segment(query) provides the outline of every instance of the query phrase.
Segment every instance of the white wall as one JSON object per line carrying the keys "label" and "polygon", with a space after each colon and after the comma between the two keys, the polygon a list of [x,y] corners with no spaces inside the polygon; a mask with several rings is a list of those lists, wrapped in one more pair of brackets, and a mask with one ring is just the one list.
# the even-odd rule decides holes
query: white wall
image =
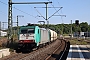
{"label": "white wall", "polygon": [[5,48],[7,49],[1,49],[0,52],[0,58],[10,55],[9,48]]}
{"label": "white wall", "polygon": [[6,36],[7,34],[7,32],[0,31],[1,35],[0,33],[1,36]]}

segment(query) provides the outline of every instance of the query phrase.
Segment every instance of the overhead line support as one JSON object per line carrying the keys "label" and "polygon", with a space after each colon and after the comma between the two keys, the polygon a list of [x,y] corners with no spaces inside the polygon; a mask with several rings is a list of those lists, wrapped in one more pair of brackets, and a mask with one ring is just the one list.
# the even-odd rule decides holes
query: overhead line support
{"label": "overhead line support", "polygon": [[55,16],[62,16],[66,17],[66,15],[52,15]]}
{"label": "overhead line support", "polygon": [[12,2],[12,4],[46,4],[51,3],[53,2]]}
{"label": "overhead line support", "polygon": [[9,1],[8,4],[8,40],[10,40],[12,36],[12,0],[7,0]]}
{"label": "overhead line support", "polygon": [[[49,23],[48,19],[51,18],[53,15],[54,17],[54,14],[56,14],[59,10],[63,8],[64,7],[55,7],[57,8],[61,8],[58,10],[52,15],[50,16],[51,17],[47,18],[48,11],[47,13],[47,8],[53,8],[51,7],[47,7],[47,4],[49,3],[45,3],[46,5],[46,7],[33,7],[36,8],[46,8],[46,19],[42,16],[47,22],[47,28]],[[40,13],[40,15],[41,15],[41,14]]]}
{"label": "overhead line support", "polygon": [[[37,8],[47,8],[45,7],[34,7]],[[49,8],[54,8],[52,7],[46,7]],[[61,8],[59,7],[53,7],[56,8]]]}
{"label": "overhead line support", "polygon": [[60,9],[55,12],[55,13],[48,18],[48,19],[52,17],[53,16],[54,16],[54,14],[55,14],[64,7],[60,7]]}
{"label": "overhead line support", "polygon": [[12,2],[12,0],[8,0],[8,40],[11,40],[13,37],[12,26],[13,26],[12,13],[12,4],[44,4],[53,3],[51,2]]}

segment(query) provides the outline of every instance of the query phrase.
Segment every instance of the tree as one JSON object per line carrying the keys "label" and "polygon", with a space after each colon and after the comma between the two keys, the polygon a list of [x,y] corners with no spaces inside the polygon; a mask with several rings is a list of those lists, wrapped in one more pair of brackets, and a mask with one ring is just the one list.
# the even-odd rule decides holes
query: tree
{"label": "tree", "polygon": [[82,22],[81,24],[80,22],[80,27],[82,32],[84,32],[88,31],[88,23],[86,22]]}

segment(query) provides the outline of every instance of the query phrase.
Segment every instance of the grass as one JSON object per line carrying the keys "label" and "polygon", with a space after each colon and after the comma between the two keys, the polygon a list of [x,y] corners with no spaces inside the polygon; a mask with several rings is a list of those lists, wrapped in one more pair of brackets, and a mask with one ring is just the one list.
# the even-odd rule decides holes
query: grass
{"label": "grass", "polygon": [[0,40],[0,49],[9,48],[10,48],[10,52],[14,52],[14,50],[17,46],[17,41],[18,41],[16,36],[14,36],[13,40],[14,38],[13,43],[9,43],[7,46],[7,37],[1,37]]}
{"label": "grass", "polygon": [[87,45],[88,44],[87,41],[86,41],[83,39],[72,39],[71,41],[70,39],[70,44],[73,45]]}

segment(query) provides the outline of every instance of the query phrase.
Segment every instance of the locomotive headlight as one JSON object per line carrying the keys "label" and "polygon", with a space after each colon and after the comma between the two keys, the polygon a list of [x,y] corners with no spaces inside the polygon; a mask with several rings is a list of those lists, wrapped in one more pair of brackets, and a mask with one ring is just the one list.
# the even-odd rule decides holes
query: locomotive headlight
{"label": "locomotive headlight", "polygon": [[23,40],[19,41],[21,43],[24,41],[21,41]]}

